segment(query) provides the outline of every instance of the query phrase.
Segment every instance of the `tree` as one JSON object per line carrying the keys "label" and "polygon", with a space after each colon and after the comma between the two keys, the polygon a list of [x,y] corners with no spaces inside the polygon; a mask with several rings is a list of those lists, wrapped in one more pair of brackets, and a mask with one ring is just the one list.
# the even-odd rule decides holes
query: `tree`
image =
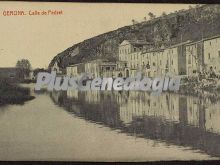
{"label": "tree", "polygon": [[148,15],[150,18],[150,20],[152,20],[156,18],[156,16],[151,12],[149,12]]}
{"label": "tree", "polygon": [[42,68],[37,68],[33,70],[33,76],[36,77],[37,76],[39,72],[48,72],[46,69]]}
{"label": "tree", "polygon": [[137,21],[133,19],[132,18],[132,23],[133,25],[137,24]]}
{"label": "tree", "polygon": [[16,64],[16,67],[19,68],[30,70],[31,70],[31,65],[29,61],[30,60],[24,59],[20,59],[22,60],[18,60]]}
{"label": "tree", "polygon": [[193,9],[194,8],[190,5],[189,4],[189,9]]}
{"label": "tree", "polygon": [[18,68],[20,68],[21,71],[23,76],[25,77],[23,78],[28,77],[29,77],[29,76],[31,69],[31,65],[29,61],[30,60],[24,59],[20,59],[22,60],[18,60],[16,64],[17,69]]}
{"label": "tree", "polygon": [[163,17],[167,16],[166,12],[163,12],[162,15]]}

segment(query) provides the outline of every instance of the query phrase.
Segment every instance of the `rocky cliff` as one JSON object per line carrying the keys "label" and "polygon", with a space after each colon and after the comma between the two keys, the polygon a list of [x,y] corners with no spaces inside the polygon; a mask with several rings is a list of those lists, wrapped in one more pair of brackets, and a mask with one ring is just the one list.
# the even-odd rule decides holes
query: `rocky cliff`
{"label": "rocky cliff", "polygon": [[198,5],[194,8],[190,8],[187,10],[182,10],[171,13],[167,15],[163,12],[162,16],[131,25],[132,26],[126,26],[113,31],[108,32],[92,38],[86,40],[70,47],[55,56],[49,64],[49,69],[57,60],[59,67],[64,68],[71,64],[80,63],[99,58],[105,58],[111,61],[117,60],[118,56],[118,46],[124,39],[134,40],[138,39],[143,40],[154,43],[154,47],[159,47],[162,45],[167,46],[181,42],[185,41],[190,40],[194,41],[199,40],[205,37],[209,37],[215,35],[220,34],[220,5],[213,5]]}

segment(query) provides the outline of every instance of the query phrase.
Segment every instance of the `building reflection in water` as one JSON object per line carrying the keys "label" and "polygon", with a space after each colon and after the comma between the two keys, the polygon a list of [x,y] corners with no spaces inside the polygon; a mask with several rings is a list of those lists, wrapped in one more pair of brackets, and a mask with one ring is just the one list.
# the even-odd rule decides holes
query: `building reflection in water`
{"label": "building reflection in water", "polygon": [[53,101],[60,106],[64,107],[67,111],[87,120],[91,122],[99,123],[114,129],[120,129],[121,132],[149,139],[163,141],[168,145],[171,144],[188,147],[192,149],[199,150],[213,156],[220,156],[220,102],[215,101],[208,99],[203,99],[195,97],[168,93],[164,93],[159,96],[153,96],[145,92],[137,92],[133,91],[128,92],[104,91],[103,92],[97,91],[79,91],[71,90],[73,91],[61,92],[52,92],[50,95]]}

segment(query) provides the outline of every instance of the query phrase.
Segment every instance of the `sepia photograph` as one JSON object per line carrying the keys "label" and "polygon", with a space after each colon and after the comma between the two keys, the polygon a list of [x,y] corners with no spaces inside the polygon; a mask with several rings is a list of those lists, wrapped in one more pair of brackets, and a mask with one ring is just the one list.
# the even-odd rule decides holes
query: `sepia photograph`
{"label": "sepia photograph", "polygon": [[203,161],[220,160],[220,4],[129,3],[33,2],[6,2],[0,1],[0,8],[0,151],[0,161],[50,161],[85,162],[147,162],[170,161]]}

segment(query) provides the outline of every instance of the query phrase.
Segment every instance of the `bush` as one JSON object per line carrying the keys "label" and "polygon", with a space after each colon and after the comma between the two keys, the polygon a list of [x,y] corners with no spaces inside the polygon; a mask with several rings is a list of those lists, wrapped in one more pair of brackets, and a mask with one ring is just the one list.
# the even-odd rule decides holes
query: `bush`
{"label": "bush", "polygon": [[17,86],[19,85],[13,84],[9,84],[8,82],[0,80],[0,105],[5,104],[23,104],[24,102],[24,101],[33,99],[35,97],[31,96],[30,95],[30,90],[27,88]]}

